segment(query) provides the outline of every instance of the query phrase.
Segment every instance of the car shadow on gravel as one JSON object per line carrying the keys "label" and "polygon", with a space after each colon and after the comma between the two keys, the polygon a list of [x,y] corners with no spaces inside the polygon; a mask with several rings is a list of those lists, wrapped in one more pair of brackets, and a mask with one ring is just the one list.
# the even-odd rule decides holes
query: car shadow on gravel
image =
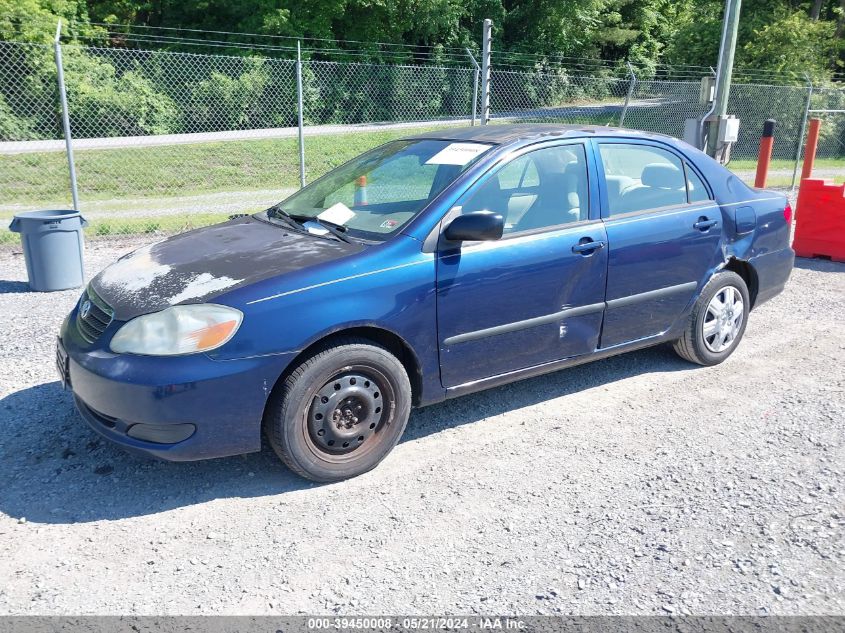
{"label": "car shadow on gravel", "polygon": [[[655,374],[682,371],[693,371],[701,368],[681,359],[667,346],[658,346],[585,364],[451,400],[413,412],[402,442],[415,440],[446,429],[481,421],[487,418],[534,405],[552,399],[561,398],[585,390],[613,383],[640,374]],[[559,401],[563,410],[567,408],[566,399]]]}
{"label": "car shadow on gravel", "polygon": [[[168,463],[129,454],[96,435],[76,413],[69,393],[62,390],[58,382],[50,382],[14,392],[0,400],[0,465],[0,511],[13,518],[35,523],[62,524],[118,519],[153,514],[221,498],[271,496],[317,486],[290,473],[267,446],[260,453],[198,462]],[[403,442],[415,441],[449,428],[480,422],[490,417],[644,373],[662,373],[696,369],[663,346],[611,358],[441,403],[413,412]]]}
{"label": "car shadow on gravel", "polygon": [[186,463],[170,463],[131,454],[103,439],[91,430],[75,410],[70,393],[63,391],[57,380],[15,392],[0,400],[0,511],[12,517],[34,523],[63,524],[115,519],[154,514],[219,498],[270,496],[318,485],[299,478],[287,470],[269,449],[243,456]]}

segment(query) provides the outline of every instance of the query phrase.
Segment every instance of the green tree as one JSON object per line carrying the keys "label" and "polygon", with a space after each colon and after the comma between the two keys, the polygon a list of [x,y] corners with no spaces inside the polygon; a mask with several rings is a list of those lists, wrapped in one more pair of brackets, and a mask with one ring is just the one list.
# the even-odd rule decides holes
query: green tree
{"label": "green tree", "polygon": [[66,83],[68,87],[68,108],[74,135],[78,137],[127,136],[178,132],[180,127],[180,112],[173,100],[156,88],[138,64],[126,72],[118,73],[108,59],[90,55],[83,48],[67,46],[64,53]]}
{"label": "green tree", "polygon": [[830,59],[836,57],[841,49],[841,40],[834,39],[835,25],[832,21],[814,21],[806,14],[800,11],[792,12],[782,11],[774,20],[755,31],[750,39],[743,44],[740,53],[740,63],[746,68],[765,68],[777,71],[799,74],[806,72],[816,81],[824,80],[830,76],[831,68]]}
{"label": "green tree", "polygon": [[[821,2],[819,8],[819,18],[813,19],[816,6],[814,2],[797,3],[780,0],[744,0],[741,11],[737,52],[735,64],[739,68],[809,73],[816,79],[827,77],[836,70],[843,51],[842,33],[836,34],[840,16],[839,2]],[[715,66],[718,55],[724,3],[720,0],[693,0],[688,11],[680,15],[678,28],[667,48],[665,59],[671,63]]]}

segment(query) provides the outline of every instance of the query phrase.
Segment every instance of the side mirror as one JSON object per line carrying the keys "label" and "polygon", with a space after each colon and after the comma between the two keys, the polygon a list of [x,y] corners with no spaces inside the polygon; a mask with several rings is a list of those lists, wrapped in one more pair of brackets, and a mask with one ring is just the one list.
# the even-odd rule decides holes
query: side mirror
{"label": "side mirror", "polygon": [[451,241],[491,241],[501,239],[504,229],[503,215],[489,211],[477,211],[455,217],[449,224],[444,232],[444,237]]}

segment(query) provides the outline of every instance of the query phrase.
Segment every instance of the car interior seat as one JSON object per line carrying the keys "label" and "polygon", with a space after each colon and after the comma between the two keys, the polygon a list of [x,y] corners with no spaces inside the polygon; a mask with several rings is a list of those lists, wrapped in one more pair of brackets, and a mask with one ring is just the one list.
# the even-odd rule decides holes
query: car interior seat
{"label": "car interior seat", "polygon": [[673,165],[664,163],[655,163],[645,166],[642,172],[640,183],[628,187],[621,192],[618,202],[618,212],[630,212],[676,205],[686,203],[686,189],[683,172]]}
{"label": "car interior seat", "polygon": [[515,225],[515,230],[522,231],[574,222],[586,218],[587,186],[586,180],[582,175],[583,169],[576,161],[568,164],[563,172],[540,172],[540,190],[536,200]]}

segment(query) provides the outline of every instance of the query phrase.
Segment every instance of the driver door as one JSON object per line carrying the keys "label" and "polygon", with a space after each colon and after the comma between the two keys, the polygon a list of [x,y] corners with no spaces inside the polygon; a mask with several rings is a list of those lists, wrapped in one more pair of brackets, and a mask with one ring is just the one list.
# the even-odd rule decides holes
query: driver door
{"label": "driver door", "polygon": [[557,143],[521,152],[480,179],[464,195],[450,215],[484,210],[500,213],[505,217],[505,233],[499,241],[450,243],[441,239],[437,257],[437,292],[438,330],[442,382],[447,388],[572,356],[586,355],[597,349],[603,314],[607,257],[607,238],[599,214],[596,183],[592,175],[592,150],[582,143]]}

